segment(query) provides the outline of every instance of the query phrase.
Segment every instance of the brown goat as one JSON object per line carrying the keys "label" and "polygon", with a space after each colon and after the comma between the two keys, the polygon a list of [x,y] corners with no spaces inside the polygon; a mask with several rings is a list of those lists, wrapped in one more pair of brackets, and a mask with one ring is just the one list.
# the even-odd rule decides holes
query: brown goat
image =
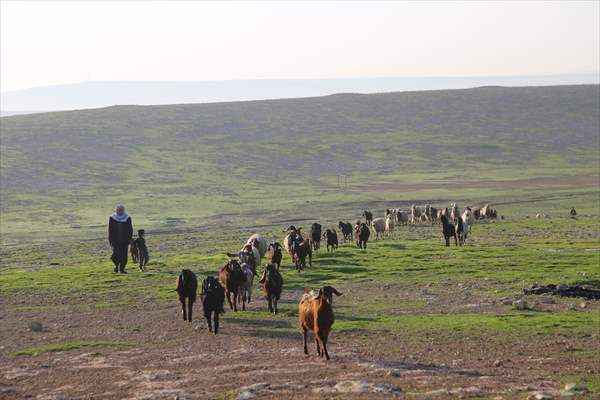
{"label": "brown goat", "polygon": [[304,353],[308,355],[307,340],[308,330],[312,331],[314,336],[317,348],[317,352],[320,357],[325,356],[326,360],[330,359],[327,348],[327,342],[330,331],[334,321],[334,315],[331,303],[332,292],[338,296],[343,295],[332,286],[327,286],[319,290],[318,296],[314,297],[305,290],[305,294],[302,297],[299,304],[299,321],[300,327],[303,333]]}
{"label": "brown goat", "polygon": [[[225,294],[230,307],[233,311],[237,311],[237,305],[240,299],[242,300],[242,306],[245,311],[245,299],[242,293],[243,287],[246,281],[246,278],[238,261],[234,259],[227,262],[219,271],[219,281],[225,290]],[[231,296],[233,293],[233,303]]]}

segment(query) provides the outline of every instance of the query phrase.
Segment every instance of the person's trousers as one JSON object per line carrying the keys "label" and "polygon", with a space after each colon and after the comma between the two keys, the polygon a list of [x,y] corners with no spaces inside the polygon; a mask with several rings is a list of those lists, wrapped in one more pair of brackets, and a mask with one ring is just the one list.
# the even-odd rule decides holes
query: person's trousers
{"label": "person's trousers", "polygon": [[123,244],[113,244],[113,253],[111,259],[115,265],[115,272],[123,272],[127,264],[128,243]]}

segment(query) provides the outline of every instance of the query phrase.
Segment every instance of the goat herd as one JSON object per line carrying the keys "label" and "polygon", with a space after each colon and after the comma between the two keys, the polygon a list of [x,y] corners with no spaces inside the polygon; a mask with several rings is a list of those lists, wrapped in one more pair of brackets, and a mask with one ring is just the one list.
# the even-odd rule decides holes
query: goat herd
{"label": "goat herd", "polygon": [[[219,270],[218,277],[210,276],[203,280],[201,290],[201,297],[204,315],[210,332],[218,333],[219,325],[219,315],[225,312],[223,307],[226,298],[231,310],[237,311],[239,304],[244,311],[246,302],[250,302],[254,278],[263,257],[267,256],[267,262],[259,282],[267,300],[269,312],[277,315],[277,304],[282,292],[283,278],[279,271],[282,259],[282,246],[276,242],[270,242],[264,237],[255,233],[247,241],[239,253],[227,253],[230,258]],[[497,212],[488,205],[481,208],[466,207],[461,214],[455,202],[450,208],[437,209],[428,205],[424,207],[411,206],[410,210],[388,209],[384,218],[373,218],[373,213],[367,210],[363,211],[365,222],[357,221],[354,227],[348,222],[340,221],[338,225],[346,242],[352,241],[353,234],[358,247],[364,250],[373,229],[377,239],[393,234],[396,225],[427,223],[440,223],[446,246],[449,246],[452,236],[457,246],[465,243],[472,223],[477,219],[497,219]],[[313,332],[319,356],[324,356],[328,361],[327,339],[334,321],[332,302],[333,295],[341,296],[341,292],[330,286],[325,286],[316,293],[306,290],[299,302],[299,321],[304,340],[304,351],[307,355],[307,334],[309,330]],[[309,238],[302,237],[301,229],[291,226],[285,230],[286,235],[283,241],[283,247],[290,256],[295,268],[300,271],[308,266],[312,266],[312,253],[320,248],[321,239],[325,239],[328,252],[337,249],[338,243],[337,231],[333,228],[328,228],[323,233],[321,224],[315,223],[311,227]],[[176,289],[181,304],[183,319],[191,323],[193,309],[198,287],[197,275],[185,268],[178,276]]]}

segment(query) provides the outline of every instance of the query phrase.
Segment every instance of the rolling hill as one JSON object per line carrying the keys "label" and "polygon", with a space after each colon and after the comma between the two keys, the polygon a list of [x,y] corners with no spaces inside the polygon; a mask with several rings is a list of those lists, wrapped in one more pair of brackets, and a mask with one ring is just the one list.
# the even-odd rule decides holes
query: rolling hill
{"label": "rolling hill", "polygon": [[203,103],[323,96],[343,92],[367,93],[424,90],[460,89],[491,85],[512,86],[528,86],[598,84],[600,80],[598,73],[579,74],[516,76],[388,77],[368,78],[302,79],[239,79],[219,81],[91,81],[69,84],[46,86],[4,92],[0,94],[1,116],[26,112],[57,111],[111,106],[117,104],[155,105],[160,104]]}
{"label": "rolling hill", "polygon": [[[176,222],[190,225],[217,214],[254,210],[291,209],[310,202],[333,203],[379,197],[384,194],[364,189],[367,185],[430,182],[434,190],[438,182],[582,176],[598,176],[600,128],[600,85],[536,87],[483,87],[471,89],[367,94],[341,94],[309,98],[220,103],[143,106],[114,106],[106,108],[3,117],[1,121],[1,154],[2,226],[3,236],[31,231],[50,232],[102,225],[114,202],[123,200],[147,227]],[[338,175],[347,175],[350,183],[346,191],[339,191]]]}

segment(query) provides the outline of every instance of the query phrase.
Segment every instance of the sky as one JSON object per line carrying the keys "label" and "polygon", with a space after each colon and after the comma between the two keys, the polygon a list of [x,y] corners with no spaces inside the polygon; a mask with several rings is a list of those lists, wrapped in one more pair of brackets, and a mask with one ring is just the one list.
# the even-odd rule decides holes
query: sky
{"label": "sky", "polygon": [[230,2],[90,1],[44,2],[0,0],[0,92],[40,86],[91,81],[147,80],[152,81],[194,81],[265,78],[332,78],[343,77],[541,75],[573,73],[594,73],[600,70],[600,1],[526,2],[434,2],[325,2],[309,1]]}

